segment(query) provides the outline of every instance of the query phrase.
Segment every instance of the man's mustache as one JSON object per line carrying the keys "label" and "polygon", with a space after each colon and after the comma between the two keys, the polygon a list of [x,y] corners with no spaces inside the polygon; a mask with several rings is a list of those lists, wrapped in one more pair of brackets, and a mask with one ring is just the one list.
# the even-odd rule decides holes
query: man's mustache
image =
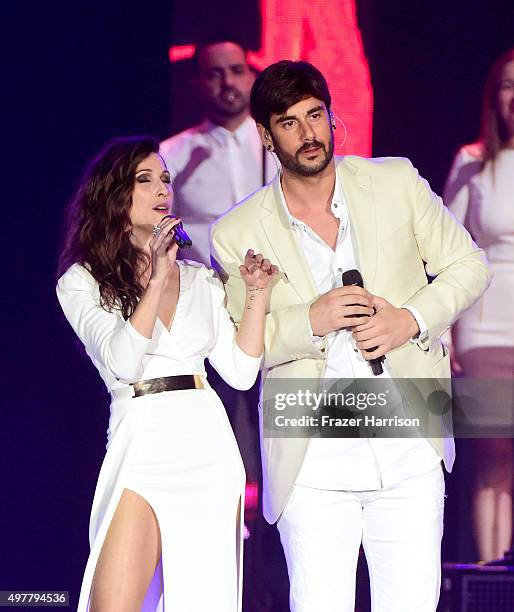
{"label": "man's mustache", "polygon": [[325,152],[326,154],[326,148],[324,144],[316,140],[312,140],[303,144],[296,152],[296,156],[298,156],[301,152],[305,151],[314,147],[321,147]]}

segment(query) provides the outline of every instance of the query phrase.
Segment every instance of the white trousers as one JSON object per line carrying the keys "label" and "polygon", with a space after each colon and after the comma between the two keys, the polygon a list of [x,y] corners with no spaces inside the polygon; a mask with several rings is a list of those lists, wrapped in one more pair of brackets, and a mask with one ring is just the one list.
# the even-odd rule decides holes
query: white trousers
{"label": "white trousers", "polygon": [[443,526],[444,482],[442,468],[438,465],[435,469],[423,475],[408,479],[388,489],[361,492],[325,490],[296,485],[277,525],[286,557],[290,582],[290,602],[292,612],[354,612],[356,569],[360,545],[362,541],[369,570],[372,607],[372,612],[435,612],[440,592],[440,551]]}

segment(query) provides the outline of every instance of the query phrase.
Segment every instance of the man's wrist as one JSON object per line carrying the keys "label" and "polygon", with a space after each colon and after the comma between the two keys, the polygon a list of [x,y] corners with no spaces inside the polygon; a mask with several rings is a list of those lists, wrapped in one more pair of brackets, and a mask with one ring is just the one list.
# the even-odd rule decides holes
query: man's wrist
{"label": "man's wrist", "polygon": [[410,312],[414,318],[417,324],[418,329],[414,336],[410,338],[409,342],[418,344],[423,343],[428,339],[428,329],[425,321],[420,312],[415,308],[409,304],[404,304],[402,308]]}
{"label": "man's wrist", "polygon": [[418,322],[412,312],[407,308],[400,308],[405,314],[405,320],[406,318],[408,328],[407,331],[409,339],[416,340],[420,337],[420,328]]}

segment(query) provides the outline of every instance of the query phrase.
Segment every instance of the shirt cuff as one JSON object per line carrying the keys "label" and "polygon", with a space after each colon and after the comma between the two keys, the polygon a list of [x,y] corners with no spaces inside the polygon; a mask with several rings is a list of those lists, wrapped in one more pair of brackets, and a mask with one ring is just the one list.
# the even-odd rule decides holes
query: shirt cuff
{"label": "shirt cuff", "polygon": [[443,331],[440,337],[441,341],[447,348],[451,348],[453,343],[452,340],[452,333],[451,328],[447,328],[447,329]]}
{"label": "shirt cuff", "polygon": [[308,325],[309,333],[310,333],[313,345],[319,350],[323,350],[321,351],[324,352],[324,337],[316,336],[314,334],[311,326],[309,318],[308,320]]}
{"label": "shirt cuff", "polygon": [[428,336],[428,329],[426,325],[424,320],[419,312],[413,307],[409,305],[404,305],[401,307],[407,310],[412,314],[418,325],[419,329],[418,334],[409,340],[411,343],[415,343],[422,342],[426,340]]}

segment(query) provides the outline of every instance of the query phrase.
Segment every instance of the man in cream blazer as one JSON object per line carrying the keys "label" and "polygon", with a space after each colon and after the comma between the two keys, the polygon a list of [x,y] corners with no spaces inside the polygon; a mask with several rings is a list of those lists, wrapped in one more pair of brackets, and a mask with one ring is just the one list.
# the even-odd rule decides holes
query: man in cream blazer
{"label": "man in cream blazer", "polygon": [[[212,227],[212,256],[225,281],[229,311],[236,323],[240,321],[245,292],[238,268],[242,253],[249,246],[273,260],[281,271],[270,298],[263,363],[263,395],[279,379],[363,378],[371,375],[366,360],[386,355],[384,377],[420,382],[406,386],[405,394],[412,403],[424,399],[450,377],[449,357],[438,338],[485,290],[490,279],[486,258],[406,158],[333,158],[333,120],[330,113],[330,95],[324,77],[310,63],[282,61],[269,67],[255,80],[250,105],[265,147],[276,153],[282,165],[282,175],[231,210]],[[271,523],[277,521],[287,560],[291,587],[291,607],[294,612],[340,612],[354,610],[355,567],[361,542],[364,546],[371,578],[371,593],[375,612],[435,612],[440,584],[440,552],[444,490],[440,461],[450,470],[454,460],[454,444],[443,417],[435,413],[430,415],[430,440],[315,440],[304,437],[268,437],[261,434],[265,518]],[[340,272],[352,268],[360,269],[366,288],[340,287]],[[426,274],[436,278],[429,285]]]}

